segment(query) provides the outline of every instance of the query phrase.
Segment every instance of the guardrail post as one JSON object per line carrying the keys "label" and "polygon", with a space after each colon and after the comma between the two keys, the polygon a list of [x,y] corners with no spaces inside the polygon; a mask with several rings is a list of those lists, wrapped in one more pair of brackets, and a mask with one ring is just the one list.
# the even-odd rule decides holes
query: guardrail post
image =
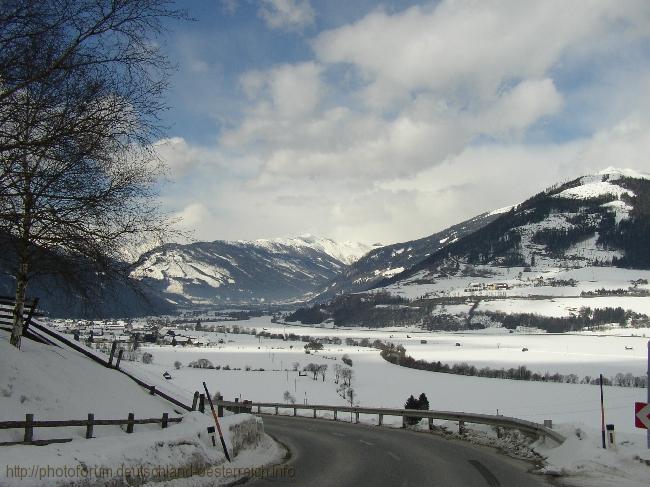
{"label": "guardrail post", "polygon": [[[218,417],[223,417],[224,413],[224,409],[223,405],[218,405],[217,408],[217,413]],[[217,394],[217,401],[223,401],[223,396],[219,394],[218,396]]]}
{"label": "guardrail post", "polygon": [[205,411],[205,394],[200,394],[199,399],[199,411],[202,413],[206,412]]}
{"label": "guardrail post", "polygon": [[428,418],[428,427],[431,432],[434,429],[433,424],[433,418]]}
{"label": "guardrail post", "polygon": [[134,427],[134,413],[129,413],[128,416],[127,428],[126,433],[130,434],[133,433]]}
{"label": "guardrail post", "polygon": [[297,416],[297,408],[294,407],[293,410],[293,416]]}
{"label": "guardrail post", "polygon": [[313,410],[313,418],[316,418],[317,416],[317,412],[315,407]]}
{"label": "guardrail post", "polygon": [[196,411],[199,398],[199,392],[197,391],[195,391],[193,398],[192,407],[192,411]]}
{"label": "guardrail post", "polygon": [[378,417],[378,426],[382,426],[383,424],[383,414],[379,414]]}
{"label": "guardrail post", "polygon": [[88,423],[86,427],[86,429],[85,438],[88,439],[92,438],[93,434],[94,424],[94,414],[92,413],[88,413]]}
{"label": "guardrail post", "polygon": [[355,412],[355,422],[358,423],[359,423],[359,412]]}
{"label": "guardrail post", "polygon": [[121,360],[123,355],[123,351],[124,351],[121,347],[120,350],[119,349],[118,354],[115,367],[117,369],[119,369]]}
{"label": "guardrail post", "polygon": [[117,342],[113,341],[111,349],[108,363],[108,367],[112,367],[112,364],[116,349],[117,345]]}
{"label": "guardrail post", "polygon": [[334,418],[335,422],[337,420],[337,416],[338,410],[335,409],[334,412]]}
{"label": "guardrail post", "polygon": [[463,420],[459,420],[459,434],[463,435],[465,432],[465,423]]}
{"label": "guardrail post", "polygon": [[164,412],[162,416],[162,420],[161,425],[163,429],[167,428],[168,424],[168,413],[166,412]]}
{"label": "guardrail post", "polygon": [[278,406],[275,406],[275,415],[278,415]]}
{"label": "guardrail post", "polygon": [[25,421],[24,442],[31,442],[33,439],[33,427],[34,415],[30,413],[28,413],[27,412]]}

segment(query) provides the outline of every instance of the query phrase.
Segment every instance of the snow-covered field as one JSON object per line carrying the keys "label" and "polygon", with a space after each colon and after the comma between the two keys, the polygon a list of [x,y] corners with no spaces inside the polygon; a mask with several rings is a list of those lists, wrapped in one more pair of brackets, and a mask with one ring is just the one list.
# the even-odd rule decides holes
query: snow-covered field
{"label": "snow-covered field", "polygon": [[[214,424],[210,416],[197,413],[183,414],[183,421],[163,429],[158,425],[136,425],[133,434],[127,434],[121,426],[94,426],[93,439],[85,439],[85,427],[34,428],[34,440],[72,438],[71,442],[38,446],[0,446],[0,486],[109,485],[123,485],[130,477],[132,482],[154,478],[164,479],[185,477],[190,469],[211,468],[213,475],[209,484],[214,486],[225,457],[221,449],[212,446],[206,428]],[[165,411],[172,417],[178,417],[179,413],[174,406],[157,396],[152,396],[125,375],[99,365],[71,349],[45,346],[24,338],[21,351],[9,345],[7,332],[0,332],[0,421],[24,421],[26,413],[34,414],[34,420],[84,420],[88,413],[95,413],[95,419],[125,419],[132,411],[136,419],[160,418]],[[234,415],[222,419],[226,442],[231,447],[242,442],[233,431],[254,431],[260,441],[255,445],[243,445],[232,466],[244,469],[277,461],[284,454],[269,437],[264,435],[257,419],[249,415]],[[22,441],[24,429],[0,429],[0,442]],[[204,479],[201,475],[191,478],[182,478],[173,485],[182,486],[196,486]],[[223,474],[226,482],[235,479],[232,475]]]}
{"label": "snow-covered field", "polygon": [[[540,444],[533,445],[536,451],[547,459],[547,471],[570,476],[563,479],[572,485],[603,486],[609,485],[642,486],[650,474],[650,469],[637,459],[650,459],[645,432],[634,427],[634,403],[646,399],[646,389],[604,387],[605,421],[616,426],[618,450],[600,450],[600,387],[589,385],[533,382],[469,377],[408,369],[385,362],[375,349],[326,344],[324,350],[306,355],[302,343],[235,334],[218,334],[226,343],[212,348],[146,347],[155,357],[152,365],[128,364],[140,374],[154,380],[168,370],[173,376],[166,386],[190,397],[205,379],[212,391],[219,391],[228,401],[235,398],[282,403],[286,390],[300,403],[345,405],[346,401],[338,395],[333,373],[334,364],[340,364],[344,353],[353,360],[353,384],[356,405],[401,408],[409,395],[427,394],[431,409],[506,415],[538,422],[548,419],[569,439],[560,449]],[[354,338],[380,339],[403,344],[414,356],[451,362],[464,361],[476,364],[496,366],[516,366],[524,363],[533,370],[594,375],[601,373],[612,375],[628,371],[641,374],[645,371],[645,347],[648,339],[616,336],[613,329],[608,336],[580,335],[538,335],[479,333],[454,334],[418,332],[414,329],[397,328],[376,330],[340,329],[272,324],[267,316],[242,322],[223,324],[267,330],[272,333],[294,333],[300,336]],[[325,381],[316,380],[292,370],[295,361],[300,369],[310,362],[328,365]],[[187,363],[205,357],[221,370],[188,368]],[[385,424],[400,425],[401,419],[384,417]],[[377,417],[361,415],[361,421],[376,424]],[[184,364],[178,371],[174,367],[175,360]],[[529,347],[529,352],[521,353],[522,343]],[[634,350],[626,351],[623,346],[632,344]],[[222,370],[225,365],[242,370]],[[322,417],[331,418],[331,413],[319,413]],[[442,426],[456,427],[443,422]]]}
{"label": "snow-covered field", "polygon": [[[284,392],[289,391],[298,402],[344,404],[344,400],[336,393],[332,370],[346,352],[352,359],[354,375],[353,384],[360,405],[401,407],[410,394],[427,393],[433,409],[505,414],[536,421],[552,419],[556,422],[584,422],[599,426],[599,389],[593,385],[559,384],[478,378],[411,370],[385,362],[374,349],[341,345],[326,345],[323,351],[306,355],[302,343],[235,334],[219,334],[227,343],[212,348],[146,347],[154,355],[154,364],[143,368],[155,377],[167,370],[174,376],[170,383],[187,391],[188,395],[199,389],[202,379],[229,399],[236,397],[258,401],[282,402]],[[409,353],[419,358],[495,366],[511,366],[526,365],[533,370],[596,376],[600,373],[611,375],[629,371],[641,376],[645,371],[645,341],[641,338],[623,338],[614,336],[566,335],[518,335],[416,333],[412,331],[347,329],[343,330],[277,325],[263,317],[237,323],[243,327],[265,328],[271,332],[292,332],[300,335],[381,339],[403,344]],[[643,436],[633,425],[633,402],[645,399],[646,389],[606,387],[607,422],[615,423],[618,431]],[[311,362],[329,365],[326,381],[315,381],[290,370],[296,361],[301,368]],[[186,367],[187,363],[205,357],[216,366],[238,368],[243,370],[205,370]],[[173,370],[175,360],[184,364],[180,370]],[[628,343],[634,345],[634,351],[623,350]],[[521,344],[529,347],[529,352],[521,352]],[[245,371],[246,366],[264,371]]]}

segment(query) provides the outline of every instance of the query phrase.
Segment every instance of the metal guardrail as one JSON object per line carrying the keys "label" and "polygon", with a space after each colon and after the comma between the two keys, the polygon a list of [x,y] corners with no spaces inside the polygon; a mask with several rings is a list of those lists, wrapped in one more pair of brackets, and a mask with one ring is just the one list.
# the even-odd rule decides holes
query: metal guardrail
{"label": "metal guardrail", "polygon": [[274,414],[278,415],[280,410],[293,410],[293,416],[297,416],[297,410],[311,410],[316,418],[316,411],[332,411],[336,421],[338,412],[354,413],[358,423],[360,414],[378,415],[378,425],[383,425],[383,416],[398,416],[403,418],[403,424],[406,417],[428,418],[430,429],[434,419],[441,420],[457,421],[459,425],[459,432],[464,432],[464,423],[484,424],[506,429],[515,429],[544,438],[547,437],[562,445],[566,438],[557,432],[537,423],[507,416],[445,411],[400,409],[356,407],[324,405],[251,402],[245,402],[223,401],[215,401],[215,405],[239,412],[252,412],[252,408],[256,406],[258,414],[265,414],[261,408],[274,408]]}

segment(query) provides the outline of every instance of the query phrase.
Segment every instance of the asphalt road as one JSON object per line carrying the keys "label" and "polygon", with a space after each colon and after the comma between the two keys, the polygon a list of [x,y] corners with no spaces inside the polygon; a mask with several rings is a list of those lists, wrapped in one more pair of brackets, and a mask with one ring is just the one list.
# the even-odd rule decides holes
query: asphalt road
{"label": "asphalt road", "polygon": [[251,480],[245,484],[257,487],[283,484],[315,487],[326,486],[330,487],[399,486],[508,487],[549,486],[544,478],[526,472],[532,465],[500,454],[494,449],[476,446],[467,442],[445,439],[437,435],[398,429],[385,428],[306,418],[287,418],[271,416],[264,416],[265,431],[291,449],[291,458],[285,463],[284,474],[269,478]]}

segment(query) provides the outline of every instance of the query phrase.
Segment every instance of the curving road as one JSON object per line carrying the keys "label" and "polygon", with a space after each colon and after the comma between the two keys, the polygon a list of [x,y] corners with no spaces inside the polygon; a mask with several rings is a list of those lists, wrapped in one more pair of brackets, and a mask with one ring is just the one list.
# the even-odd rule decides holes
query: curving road
{"label": "curving road", "polygon": [[264,415],[265,431],[290,448],[291,457],[287,462],[287,472],[296,472],[292,478],[287,475],[252,480],[246,484],[257,487],[283,484],[315,487],[326,486],[374,486],[395,486],[506,487],[549,486],[545,479],[526,472],[532,466],[525,462],[512,459],[489,448],[472,445],[466,442],[445,439],[433,434],[416,433],[411,431],[304,418],[287,418]]}

